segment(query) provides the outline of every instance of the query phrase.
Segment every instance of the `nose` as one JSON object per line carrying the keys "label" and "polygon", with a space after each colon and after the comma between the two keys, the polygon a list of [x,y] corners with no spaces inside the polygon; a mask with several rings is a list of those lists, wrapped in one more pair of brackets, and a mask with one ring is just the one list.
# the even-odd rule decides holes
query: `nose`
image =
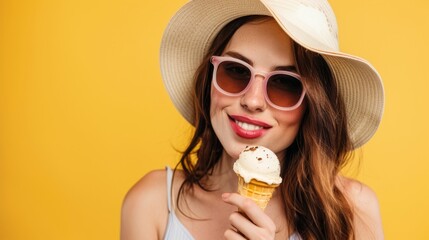
{"label": "nose", "polygon": [[255,78],[251,83],[248,90],[241,96],[240,103],[242,107],[250,111],[263,111],[267,108],[267,103],[265,99],[264,88],[264,77],[262,76],[255,76]]}

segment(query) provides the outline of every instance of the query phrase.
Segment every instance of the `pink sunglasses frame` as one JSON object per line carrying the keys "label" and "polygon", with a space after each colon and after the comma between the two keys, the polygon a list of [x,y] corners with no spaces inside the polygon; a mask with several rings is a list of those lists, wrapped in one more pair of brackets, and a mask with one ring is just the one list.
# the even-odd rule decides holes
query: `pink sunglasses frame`
{"label": "pink sunglasses frame", "polygon": [[[290,107],[282,107],[275,104],[269,99],[267,91],[267,83],[269,78],[274,75],[279,74],[283,74],[294,77],[301,81],[301,76],[294,72],[282,70],[268,72],[260,71],[256,71],[251,65],[246,62],[236,58],[227,56],[212,56],[210,60],[214,68],[213,71],[212,81],[215,88],[224,95],[233,97],[240,96],[246,93],[249,89],[252,84],[255,80],[256,75],[262,76],[264,83],[264,95],[265,99],[269,104],[271,106],[279,110],[284,111],[291,111],[297,109],[302,103],[304,99],[306,92],[304,88],[300,97],[297,103]],[[219,64],[226,61],[229,61],[238,63],[243,65],[249,69],[251,73],[251,78],[245,89],[238,93],[231,93],[224,90],[218,85],[217,80],[217,71]]]}

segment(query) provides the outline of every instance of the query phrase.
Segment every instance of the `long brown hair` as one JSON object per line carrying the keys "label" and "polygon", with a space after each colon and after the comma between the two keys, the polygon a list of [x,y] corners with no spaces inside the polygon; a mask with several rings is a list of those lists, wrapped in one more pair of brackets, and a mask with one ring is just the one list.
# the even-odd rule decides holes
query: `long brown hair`
{"label": "long brown hair", "polygon": [[[294,142],[288,147],[282,166],[282,174],[283,182],[280,188],[289,229],[298,233],[304,239],[354,239],[353,222],[353,212],[343,193],[339,190],[335,183],[336,176],[348,159],[347,155],[352,149],[352,144],[348,135],[345,108],[328,65],[321,55],[307,50],[294,42],[294,51],[298,69],[307,92],[306,96],[307,108],[302,121],[300,130]],[[197,71],[194,78],[193,98],[194,106],[195,131],[189,144],[183,153],[178,165],[183,169],[185,180],[180,188],[177,203],[179,207],[179,199],[196,185],[207,191],[212,190],[202,182],[204,177],[211,174],[215,165],[219,162],[223,149],[222,145],[215,134],[210,121],[210,95],[211,79],[213,68],[209,61],[212,55],[220,55],[237,29],[246,23],[267,20],[267,16],[252,15],[236,19],[227,24],[217,35]]]}

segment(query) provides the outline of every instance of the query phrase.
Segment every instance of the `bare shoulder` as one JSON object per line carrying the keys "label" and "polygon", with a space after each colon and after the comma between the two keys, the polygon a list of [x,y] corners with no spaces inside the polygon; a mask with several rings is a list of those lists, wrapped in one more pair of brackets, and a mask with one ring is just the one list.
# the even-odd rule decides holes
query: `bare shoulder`
{"label": "bare shoulder", "polygon": [[337,177],[337,185],[347,198],[354,212],[354,219],[356,235],[357,239],[384,239],[384,234],[383,234],[380,210],[378,199],[375,192],[368,186],[356,180],[342,176]]}
{"label": "bare shoulder", "polygon": [[369,207],[373,207],[378,206],[378,202],[377,197],[375,193],[371,188],[357,180],[349,178],[343,176],[339,176],[337,183],[340,188],[346,195],[349,199],[347,199],[353,203],[356,210],[361,210],[365,211]]}
{"label": "bare shoulder", "polygon": [[121,218],[121,240],[146,239],[162,239],[168,215],[167,198],[167,178],[165,170],[156,170],[148,173],[137,182],[128,192],[125,197],[122,205]]}

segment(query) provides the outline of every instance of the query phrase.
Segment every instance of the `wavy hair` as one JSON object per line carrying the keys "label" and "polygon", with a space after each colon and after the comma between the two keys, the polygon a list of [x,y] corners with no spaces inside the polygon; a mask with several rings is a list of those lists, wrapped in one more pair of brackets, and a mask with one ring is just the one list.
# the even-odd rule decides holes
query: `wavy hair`
{"label": "wavy hair", "polygon": [[[297,232],[304,239],[354,239],[353,218],[353,213],[349,203],[344,195],[335,184],[336,176],[349,159],[348,154],[353,148],[348,134],[345,107],[328,65],[321,55],[310,51],[295,43],[293,45],[297,66],[307,92],[306,96],[307,106],[299,131],[293,143],[288,147],[285,157],[282,162],[282,173],[283,182],[279,188],[283,202],[289,230]],[[176,169],[180,166],[186,178],[180,187],[177,202],[179,207],[179,199],[196,185],[207,191],[213,190],[204,184],[203,180],[205,176],[211,175],[215,166],[220,160],[223,148],[212,127],[210,119],[210,91],[213,68],[210,62],[211,55],[220,55],[233,35],[239,27],[250,22],[264,21],[271,18],[267,16],[252,15],[236,19],[227,24],[217,35],[195,74],[193,90],[195,130],[191,140],[182,155]]]}

